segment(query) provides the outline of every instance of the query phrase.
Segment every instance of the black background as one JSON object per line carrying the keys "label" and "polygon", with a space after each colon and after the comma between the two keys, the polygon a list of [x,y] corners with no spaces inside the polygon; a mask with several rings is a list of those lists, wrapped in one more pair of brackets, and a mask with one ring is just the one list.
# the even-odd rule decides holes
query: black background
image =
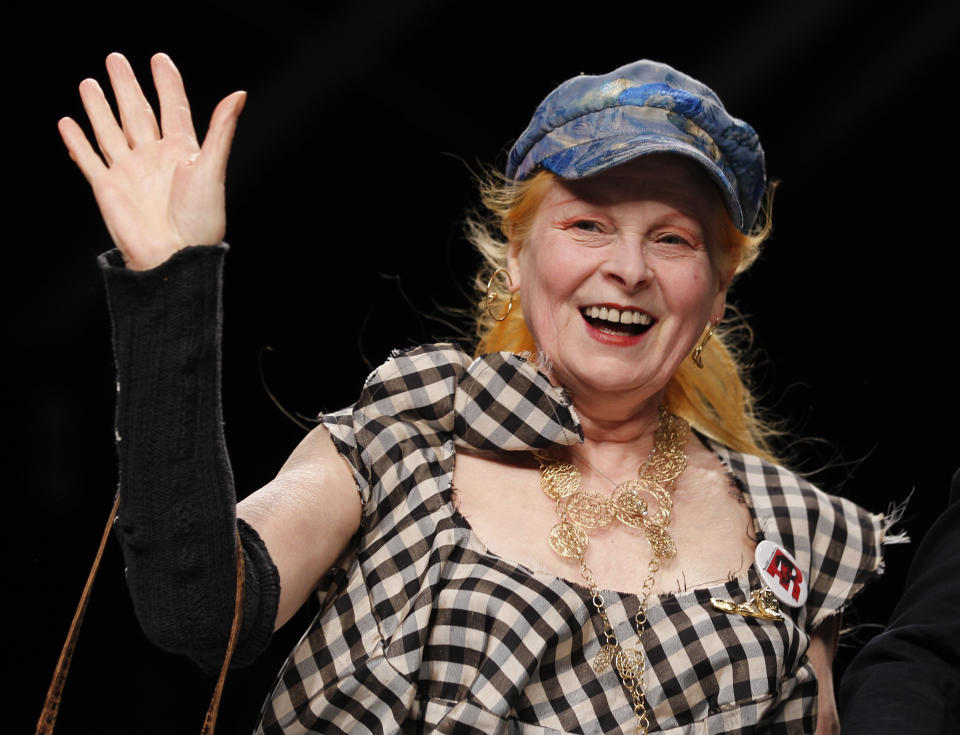
{"label": "black background", "polygon": [[[799,465],[820,484],[879,512],[915,492],[904,525],[916,541],[944,505],[949,479],[960,460],[953,424],[959,406],[955,358],[958,225],[955,45],[960,38],[960,10],[955,2],[912,2],[891,13],[866,0],[815,0],[806,3],[646,4],[443,3],[438,0],[245,4],[222,1],[169,6],[87,5],[72,10],[35,3],[7,16],[5,201],[4,334],[6,457],[5,701],[10,733],[32,729],[116,488],[112,419],[113,377],[106,310],[94,256],[110,244],[87,184],[67,157],[54,126],[61,115],[83,118],[75,85],[89,75],[107,83],[102,59],[112,50],[124,52],[145,81],[152,52],[168,51],[184,74],[200,135],[217,100],[236,89],[248,89],[228,175],[228,258],[224,360],[227,433],[241,495],[267,482],[303,433],[269,402],[257,369],[263,347],[265,380],[286,407],[309,415],[350,403],[366,374],[391,348],[460,334],[464,326],[428,318],[442,307],[467,307],[476,260],[460,236],[463,209],[474,203],[470,171],[482,163],[500,163],[539,100],[559,82],[579,72],[601,73],[642,56],[665,61],[712,85],[731,112],[755,125],[767,152],[769,175],[783,182],[774,208],[775,234],[759,264],[735,286],[732,298],[755,326],[760,393],[805,441],[796,447]],[[138,630],[124,586],[119,548],[110,541],[67,688],[57,733],[177,733],[198,731],[213,682],[186,662],[151,648]],[[248,732],[280,662],[298,637],[299,619],[279,635],[265,662],[230,676],[219,732]],[[859,642],[888,617],[913,551],[903,546],[888,549],[886,577],[861,597],[845,621],[862,626],[838,653],[838,674]]]}

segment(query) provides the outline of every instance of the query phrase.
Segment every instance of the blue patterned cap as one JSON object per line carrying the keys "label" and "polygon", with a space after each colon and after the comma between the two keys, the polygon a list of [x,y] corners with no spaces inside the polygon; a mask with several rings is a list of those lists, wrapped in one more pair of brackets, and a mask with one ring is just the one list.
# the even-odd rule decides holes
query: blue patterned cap
{"label": "blue patterned cap", "polygon": [[541,102],[528,126],[510,151],[506,172],[508,178],[521,181],[541,166],[566,180],[596,174],[648,153],[674,153],[690,157],[702,165],[717,183],[733,222],[743,232],[748,232],[755,221],[765,186],[764,156],[757,134],[750,125],[729,115],[715,93],[705,85],[667,65],[642,59],[601,76],[582,75],[562,83]]}

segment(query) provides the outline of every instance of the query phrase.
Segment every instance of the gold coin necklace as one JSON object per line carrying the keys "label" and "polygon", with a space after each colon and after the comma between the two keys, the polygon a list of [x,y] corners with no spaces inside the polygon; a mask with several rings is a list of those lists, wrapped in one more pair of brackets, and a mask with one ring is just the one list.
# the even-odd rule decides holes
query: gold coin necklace
{"label": "gold coin necklace", "polygon": [[[592,665],[599,675],[613,664],[633,701],[633,710],[637,719],[636,732],[647,735],[649,727],[646,699],[646,660],[642,645],[643,633],[647,624],[647,606],[661,561],[676,556],[676,546],[667,531],[672,511],[671,492],[688,462],[683,450],[691,433],[688,423],[660,406],[652,453],[640,468],[637,478],[618,484],[611,496],[580,489],[581,472],[575,465],[538,454],[541,489],[555,501],[559,521],[550,531],[549,544],[559,556],[576,560],[602,623],[603,644]],[[588,530],[610,526],[615,521],[643,531],[653,553],[641,588],[639,609],[635,617],[635,626],[639,641],[636,648],[623,648],[608,618],[602,593],[585,561],[585,555],[589,542]],[[652,510],[647,497],[656,501],[656,511]]]}

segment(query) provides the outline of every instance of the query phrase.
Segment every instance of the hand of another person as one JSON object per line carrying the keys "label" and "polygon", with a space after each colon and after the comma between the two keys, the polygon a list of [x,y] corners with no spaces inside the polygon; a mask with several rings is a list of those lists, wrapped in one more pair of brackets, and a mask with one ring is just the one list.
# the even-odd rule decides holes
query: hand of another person
{"label": "hand of another person", "polygon": [[90,183],[109,233],[130,269],[145,270],[157,266],[183,247],[219,243],[225,235],[225,170],[237,120],[246,99],[246,92],[234,92],[216,106],[202,146],[198,144],[181,76],[168,55],[156,54],[150,61],[160,107],[160,126],[126,58],[116,52],[107,57],[106,64],[120,117],[119,126],[98,82],[85,78],[78,89],[102,156],[97,154],[79,125],[68,116],[61,119],[57,126],[70,155]]}

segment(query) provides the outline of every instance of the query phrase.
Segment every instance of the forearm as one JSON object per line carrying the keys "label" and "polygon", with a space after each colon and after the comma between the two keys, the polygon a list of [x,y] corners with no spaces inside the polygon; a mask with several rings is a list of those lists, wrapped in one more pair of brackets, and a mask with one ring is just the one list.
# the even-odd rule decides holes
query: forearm
{"label": "forearm", "polygon": [[840,725],[836,705],[833,667],[839,632],[840,615],[839,613],[826,620],[812,633],[807,655],[816,673],[818,682],[818,704],[817,735],[834,735],[840,732]]}
{"label": "forearm", "polygon": [[[222,659],[233,613],[235,586],[236,495],[224,439],[220,392],[221,278],[225,246],[185,249],[154,270],[136,272],[125,269],[117,251],[101,256],[111,313],[118,385],[116,426],[121,499],[117,529],[127,568],[128,584],[138,618],[149,638],[162,648],[189,655],[206,668],[215,669]],[[256,533],[247,526],[242,532],[246,577],[244,622],[236,661],[243,663],[265,649],[276,613],[279,585],[275,570]]]}

